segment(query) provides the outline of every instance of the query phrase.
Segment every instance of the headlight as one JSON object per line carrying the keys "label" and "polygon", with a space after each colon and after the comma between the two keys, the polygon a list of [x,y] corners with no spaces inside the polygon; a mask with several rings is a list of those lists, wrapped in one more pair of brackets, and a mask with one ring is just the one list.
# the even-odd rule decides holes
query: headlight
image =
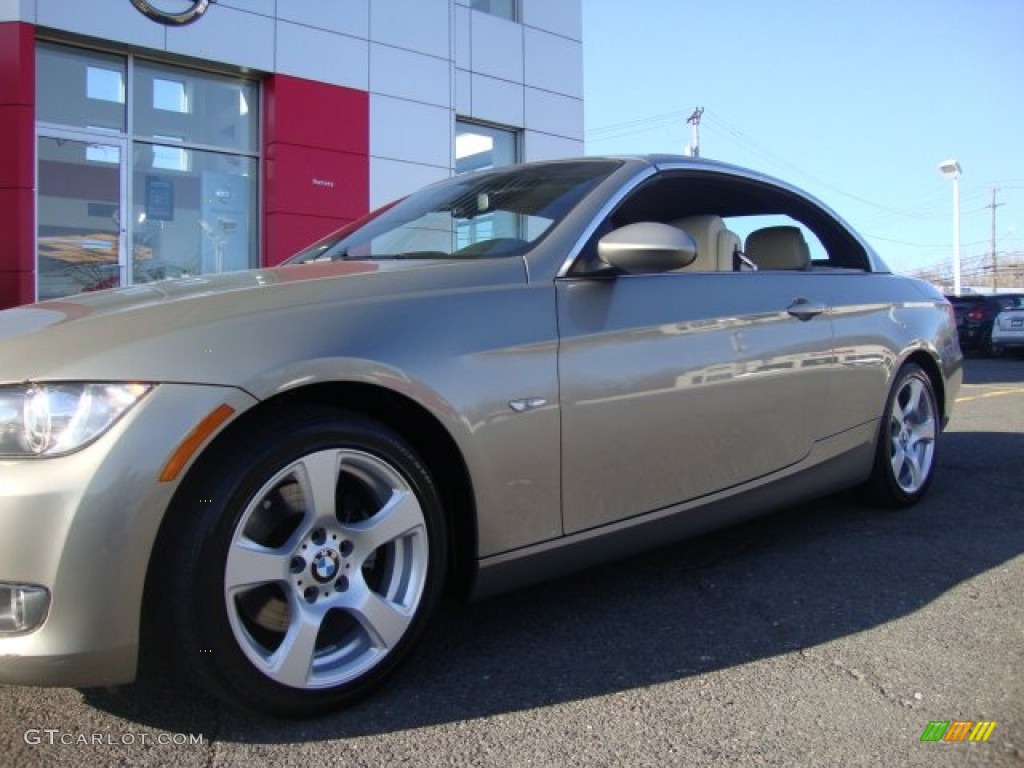
{"label": "headlight", "polygon": [[0,387],[0,456],[53,456],[75,451],[96,439],[105,432],[152,388],[150,384],[72,383],[46,384],[27,383],[23,385]]}

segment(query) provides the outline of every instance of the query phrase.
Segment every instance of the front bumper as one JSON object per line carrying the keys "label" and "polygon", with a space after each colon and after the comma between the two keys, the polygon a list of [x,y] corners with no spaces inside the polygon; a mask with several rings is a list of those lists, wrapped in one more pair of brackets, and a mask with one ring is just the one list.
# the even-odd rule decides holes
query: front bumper
{"label": "front bumper", "polygon": [[200,420],[223,403],[241,413],[256,403],[251,396],[234,388],[162,383],[94,444],[67,456],[42,459],[0,459],[0,582],[41,585],[51,592],[48,613],[40,628],[20,634],[0,633],[0,683],[89,687],[130,682],[135,678],[142,599],[152,547],[165,511],[182,476],[163,484],[157,479],[168,458]]}

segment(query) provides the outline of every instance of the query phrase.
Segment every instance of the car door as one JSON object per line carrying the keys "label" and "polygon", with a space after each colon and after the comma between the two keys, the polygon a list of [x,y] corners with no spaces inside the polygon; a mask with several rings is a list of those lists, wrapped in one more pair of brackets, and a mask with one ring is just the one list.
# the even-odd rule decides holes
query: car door
{"label": "car door", "polygon": [[775,473],[806,458],[812,449],[831,389],[832,331],[828,307],[814,298],[814,274],[791,272],[682,272],[559,279],[557,288],[560,339],[559,368],[562,413],[563,523],[566,534],[585,530],[718,492]]}

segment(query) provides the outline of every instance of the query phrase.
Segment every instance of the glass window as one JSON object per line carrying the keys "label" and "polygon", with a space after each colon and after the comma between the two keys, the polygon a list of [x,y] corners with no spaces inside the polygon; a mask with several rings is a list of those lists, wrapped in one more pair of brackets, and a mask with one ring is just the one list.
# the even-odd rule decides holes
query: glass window
{"label": "glass window", "polygon": [[86,69],[86,92],[87,98],[111,102],[118,104],[124,104],[125,94],[124,75],[121,71],[88,65]]}
{"label": "glass window", "polygon": [[[456,174],[515,164],[519,159],[519,140],[518,131],[464,121],[457,121],[455,142]],[[463,248],[492,239],[516,239],[539,227],[538,235],[546,228],[530,218],[511,212],[494,211],[476,216],[469,220],[458,222],[455,227],[456,248]]]}
{"label": "glass window", "polygon": [[80,292],[113,287],[121,285],[119,204],[121,193],[121,147],[117,144],[91,143],[62,138],[40,137],[37,144],[38,176],[37,205],[37,293],[40,300],[54,298]]}
{"label": "glass window", "polygon": [[[246,269],[253,266],[252,254],[256,254],[257,188],[258,171],[256,158],[173,147],[135,143],[133,182],[135,197],[131,210],[133,229],[132,272],[135,283],[169,278]],[[169,151],[182,158],[181,168],[168,169],[165,161]]]}
{"label": "glass window", "polygon": [[259,128],[259,84],[250,80],[40,42],[37,47],[38,177],[37,273],[40,299],[105,287],[248,268],[258,264]]}
{"label": "glass window", "polygon": [[458,120],[456,124],[455,144],[456,174],[513,164],[519,161],[518,144],[518,132],[513,129],[507,129]]}
{"label": "glass window", "polygon": [[37,117],[39,121],[70,126],[122,132],[126,130],[125,92],[126,72],[126,61],[119,57],[40,42],[37,47],[36,96]]}
{"label": "glass window", "polygon": [[258,104],[258,84],[245,79],[168,67],[141,61],[134,69],[134,101],[133,112],[135,133],[141,137],[174,136],[189,144],[223,148],[243,152],[257,152],[258,124],[256,108]]}
{"label": "glass window", "polygon": [[153,92],[152,105],[154,109],[186,114],[189,110],[186,96],[185,83],[181,81],[154,78],[152,82],[153,86]]}
{"label": "glass window", "polygon": [[153,167],[166,170],[187,171],[189,155],[185,150],[173,145],[182,143],[182,139],[178,137],[155,136],[155,140],[166,143],[152,145],[153,159]]}
{"label": "glass window", "polygon": [[518,5],[517,0],[470,0],[470,7],[476,10],[515,21],[519,20]]}

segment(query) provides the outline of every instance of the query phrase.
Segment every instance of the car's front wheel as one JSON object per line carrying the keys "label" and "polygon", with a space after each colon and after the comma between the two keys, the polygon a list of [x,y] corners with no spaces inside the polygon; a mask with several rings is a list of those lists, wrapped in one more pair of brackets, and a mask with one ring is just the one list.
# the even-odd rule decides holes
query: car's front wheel
{"label": "car's front wheel", "polygon": [[439,597],[446,566],[446,530],[438,494],[423,463],[400,437],[378,423],[331,409],[305,408],[273,413],[221,442],[198,464],[177,496],[164,564],[168,571],[162,596],[173,620],[171,630],[187,664],[214,693],[240,706],[282,716],[312,716],[343,706],[376,687],[411,651]]}
{"label": "car's front wheel", "polygon": [[940,418],[932,380],[921,367],[909,362],[899,371],[886,403],[878,435],[873,472],[864,489],[868,501],[881,506],[904,507],[917,502],[926,492],[934,474],[937,438],[940,430]]}

